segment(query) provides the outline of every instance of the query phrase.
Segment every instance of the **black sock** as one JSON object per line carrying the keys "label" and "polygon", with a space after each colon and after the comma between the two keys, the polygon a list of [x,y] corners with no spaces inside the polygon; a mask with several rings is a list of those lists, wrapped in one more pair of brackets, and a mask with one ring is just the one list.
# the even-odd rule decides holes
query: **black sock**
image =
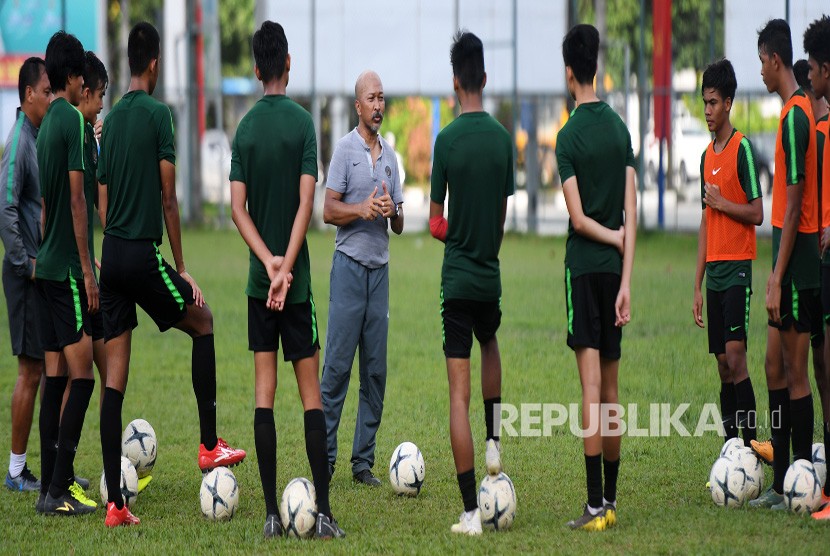
{"label": "black sock", "polygon": [[213,334],[193,338],[192,353],[192,383],[198,406],[200,429],[200,441],[208,450],[212,450],[217,445],[216,420],[216,368],[214,338]]}
{"label": "black sock", "polygon": [[273,409],[267,408],[256,408],[254,418],[255,447],[257,456],[259,470],[266,508],[266,515],[278,514],[276,490],[277,440]]}
{"label": "black sock", "polygon": [[61,377],[46,377],[44,391],[41,403],[39,417],[39,425],[41,452],[41,493],[46,494],[52,479],[57,453],[57,447],[60,422],[60,410],[63,396],[69,377]]}
{"label": "black sock", "polygon": [[603,458],[604,482],[604,489],[603,496],[606,501],[613,503],[616,499],[616,495],[617,479],[619,470],[620,460],[610,461]]}
{"label": "black sock", "polygon": [[316,492],[318,511],[330,517],[332,516],[329,499],[329,483],[327,445],[325,417],[322,409],[305,410],[304,417],[306,449]]}
{"label": "black sock", "polygon": [[812,444],[814,424],[813,420],[814,418],[813,399],[811,393],[806,396],[795,400],[790,400],[791,416],[791,439],[794,460],[805,459],[812,462]]}
{"label": "black sock", "polygon": [[61,419],[58,443],[58,451],[49,491],[53,498],[57,498],[62,495],[74,480],[74,460],[84,422],[85,416],[94,387],[94,379],[72,379],[70,386],[70,393]]}
{"label": "black sock", "polygon": [[476,481],[474,468],[462,473],[456,475],[463,502],[465,512],[469,512],[474,510],[478,507]]}
{"label": "black sock", "polygon": [[100,415],[100,431],[102,455],[108,494],[108,502],[114,502],[119,510],[123,508],[123,500],[120,494],[120,467],[121,447],[123,394],[115,389],[107,387],[104,392]]}
{"label": "black sock", "polygon": [[[823,438],[825,449],[825,461],[827,458],[827,453],[830,448],[830,430],[830,422],[825,422],[824,425]],[[825,480],[824,489],[824,493],[826,496],[830,496],[830,481]]]}
{"label": "black sock", "polygon": [[600,508],[603,506],[602,499],[603,494],[602,475],[602,470],[601,455],[598,454],[593,456],[585,455],[586,479],[588,498],[588,505],[593,508]]}
{"label": "black sock", "polygon": [[486,430],[486,440],[494,439],[495,440],[499,440],[499,431],[494,430],[495,418],[494,414],[496,407],[496,405],[501,403],[501,396],[484,400],[484,406]]}
{"label": "black sock", "polygon": [[790,422],[790,407],[788,389],[769,390],[769,401],[772,443],[774,452],[772,489],[779,494],[783,493],[783,483],[789,464]]}
{"label": "black sock", "polygon": [[735,384],[729,383],[721,383],[720,400],[722,418],[725,434],[725,440],[738,437],[738,433],[736,421],[736,412],[738,407]]}
{"label": "black sock", "polygon": [[735,384],[735,389],[737,401],[738,415],[738,425],[741,429],[745,446],[749,447],[751,441],[757,439],[756,430],[756,400],[751,380],[748,376],[745,380]]}

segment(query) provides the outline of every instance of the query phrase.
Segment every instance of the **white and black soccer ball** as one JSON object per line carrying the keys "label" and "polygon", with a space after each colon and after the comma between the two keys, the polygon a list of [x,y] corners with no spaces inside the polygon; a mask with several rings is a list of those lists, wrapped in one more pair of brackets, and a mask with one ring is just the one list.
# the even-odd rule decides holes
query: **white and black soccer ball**
{"label": "white and black soccer ball", "polygon": [[817,509],[821,501],[821,489],[815,469],[812,463],[804,459],[798,459],[790,466],[785,476],[783,489],[784,501],[788,509],[798,514],[809,514]]}
{"label": "white and black soccer ball", "polygon": [[303,538],[309,537],[314,533],[317,516],[316,491],[313,483],[304,478],[294,478],[289,482],[284,490],[280,503],[280,518],[288,536]]}
{"label": "white and black soccer ball", "polygon": [[145,419],[135,419],[127,425],[122,435],[122,455],[130,459],[138,474],[140,479],[150,474],[155,464],[157,456],[157,438],[153,428]]}
{"label": "white and black soccer ball", "polygon": [[719,457],[712,466],[709,478],[711,496],[716,505],[724,507],[741,507],[746,497],[746,472],[738,459],[730,457]]}
{"label": "white and black soccer ball", "polygon": [[[138,496],[138,478],[136,470],[128,458],[122,456],[120,459],[120,480],[122,499],[126,505],[133,506]],[[102,472],[100,483],[100,493],[102,502],[106,506],[108,499],[108,491],[105,478],[105,474]]]}
{"label": "white and black soccer ball", "polygon": [[425,476],[425,464],[421,451],[413,442],[403,442],[394,450],[389,467],[389,479],[395,492],[400,495],[417,496],[422,488]]}
{"label": "white and black soccer ball", "polygon": [[204,475],[201,485],[199,498],[202,514],[208,519],[214,521],[228,521],[232,519],[238,507],[239,501],[239,486],[233,473],[228,467],[218,467]]}
{"label": "white and black soccer ball", "polygon": [[745,501],[752,500],[758,497],[763,490],[765,476],[762,464],[753,451],[749,447],[744,449],[738,450],[736,456],[744,470],[746,478],[746,484]]}
{"label": "white and black soccer ball", "polygon": [[746,447],[742,439],[738,437],[736,437],[728,440],[724,443],[720,451],[720,457],[733,457],[740,450]]}
{"label": "white and black soccer ball", "polygon": [[820,486],[823,487],[825,483],[827,475],[827,471],[825,447],[824,443],[816,443],[812,445],[812,457],[811,457],[814,468],[819,479]]}
{"label": "white and black soccer ball", "polygon": [[481,482],[478,495],[478,504],[480,511],[481,522],[483,527],[498,531],[509,529],[515,518],[517,502],[514,486],[511,480],[505,473],[501,472],[497,475],[487,475]]}

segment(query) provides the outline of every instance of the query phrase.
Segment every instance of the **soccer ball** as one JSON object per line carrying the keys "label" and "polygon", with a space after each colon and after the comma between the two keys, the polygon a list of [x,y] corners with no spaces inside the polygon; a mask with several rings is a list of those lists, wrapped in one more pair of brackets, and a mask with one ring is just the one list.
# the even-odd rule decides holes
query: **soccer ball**
{"label": "soccer ball", "polygon": [[716,505],[726,507],[740,507],[743,503],[746,496],[746,473],[737,458],[719,457],[711,468],[709,480],[712,499]]}
{"label": "soccer ball", "polygon": [[744,470],[746,477],[746,485],[745,500],[751,500],[757,498],[760,494],[763,488],[764,480],[764,470],[760,461],[750,448],[745,448],[737,451],[737,457]]}
{"label": "soccer ball", "polygon": [[287,485],[282,495],[280,503],[280,513],[281,521],[286,530],[288,536],[303,538],[310,537],[314,531],[317,517],[316,492],[314,485],[305,478],[294,478]]}
{"label": "soccer ball", "polygon": [[417,496],[423,484],[425,473],[425,465],[423,457],[417,446],[411,442],[403,442],[394,450],[389,467],[389,478],[395,492],[400,495]]}
{"label": "soccer ball", "polygon": [[239,503],[239,489],[237,481],[231,470],[225,467],[217,467],[205,475],[202,481],[200,491],[200,504],[203,515],[210,520],[217,521],[230,521],[234,515]]}
{"label": "soccer ball", "polygon": [[821,500],[821,489],[816,472],[811,462],[803,459],[798,459],[790,466],[785,476],[784,483],[784,501],[788,509],[798,514],[809,514],[817,509]]}
{"label": "soccer ball", "polygon": [[517,503],[515,490],[512,481],[505,473],[501,472],[497,476],[487,475],[481,482],[478,495],[478,504],[480,511],[482,526],[500,531],[508,529],[514,521]]}
{"label": "soccer ball", "polygon": [[745,444],[741,438],[736,437],[728,440],[724,443],[720,452],[720,457],[732,457],[741,449],[745,448]]}
{"label": "soccer ball", "polygon": [[157,441],[155,432],[152,426],[144,419],[136,419],[128,424],[122,435],[122,455],[127,457],[131,461],[137,472],[140,479],[150,474],[156,461],[157,453]]}
{"label": "soccer ball", "polygon": [[826,481],[827,471],[825,449],[825,445],[822,443],[815,443],[812,447],[812,462],[819,480],[819,486],[823,487]]}
{"label": "soccer ball", "polygon": [[[122,499],[127,506],[132,506],[136,501],[138,493],[138,478],[136,470],[128,458],[122,456],[120,459],[120,479]],[[104,473],[102,473],[100,483],[100,493],[102,502],[106,506],[108,499],[108,492]]]}

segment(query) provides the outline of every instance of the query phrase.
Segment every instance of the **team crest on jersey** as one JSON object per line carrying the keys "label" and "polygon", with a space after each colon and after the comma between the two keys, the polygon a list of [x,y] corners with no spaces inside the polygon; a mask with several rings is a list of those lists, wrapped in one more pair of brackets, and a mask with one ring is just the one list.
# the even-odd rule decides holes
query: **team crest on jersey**
{"label": "team crest on jersey", "polygon": [[391,177],[391,170],[390,166],[387,165],[385,168],[385,170],[387,177]]}

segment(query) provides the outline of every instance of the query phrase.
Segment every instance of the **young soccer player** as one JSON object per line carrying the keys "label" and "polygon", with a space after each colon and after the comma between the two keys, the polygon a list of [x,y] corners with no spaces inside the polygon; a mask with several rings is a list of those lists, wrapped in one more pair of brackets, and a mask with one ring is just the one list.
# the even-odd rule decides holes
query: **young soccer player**
{"label": "young soccer player", "polygon": [[[472,33],[462,31],[455,36],[451,51],[453,86],[461,107],[461,115],[440,132],[435,142],[431,182],[430,229],[433,236],[446,244],[442,269],[441,304],[443,343],[449,383],[450,405],[450,439],[464,510],[458,522],[450,527],[453,533],[481,535],[482,527],[478,506],[473,443],[469,419],[470,387],[470,356],[473,334],[479,342],[481,353],[481,389],[484,401],[486,432],[485,458],[487,471],[491,475],[501,472],[500,446],[495,414],[501,399],[501,361],[496,334],[501,322],[501,286],[498,254],[502,241],[507,199],[514,191],[513,160],[511,138],[503,126],[483,109],[482,95],[486,80],[482,41]],[[449,191],[448,221],[443,215],[445,199]]]}
{"label": "young soccer player", "polygon": [[[231,447],[216,434],[216,368],[212,315],[197,284],[187,271],[182,252],[180,225],[175,183],[175,156],[172,115],[169,108],[152,97],[160,71],[159,62],[160,38],[156,28],[143,21],[134,26],[129,35],[128,52],[131,79],[129,89],[108,115],[103,129],[98,170],[100,212],[105,214],[101,269],[102,300],[107,358],[107,384],[101,410],[101,441],[106,483],[109,495],[105,525],[109,527],[138,524],[139,520],[130,512],[120,495],[120,449],[122,404],[128,378],[132,331],[137,325],[136,304],[140,305],[162,331],[175,327],[192,337],[192,382],[199,414],[200,440],[198,466],[203,472],[218,466],[233,466],[245,459],[245,452]],[[162,258],[159,248],[163,232],[163,218],[175,263],[175,270]]]}
{"label": "young soccer player", "polygon": [[[830,102],[830,18],[826,15],[812,23],[805,32],[803,40],[803,47],[808,56],[809,69],[808,74],[814,95],[819,101]],[[824,130],[824,142],[823,149],[817,152],[817,157],[821,162],[821,226],[823,230],[821,239],[822,259],[821,286],[823,310],[826,335],[830,333],[830,253],[828,249],[830,245],[830,136],[829,138],[826,118],[816,126]],[[825,481],[823,490],[822,503],[827,504],[822,510],[811,515],[814,519],[830,521],[830,481]],[[823,397],[822,402],[825,421],[823,425],[823,439],[825,447],[830,446],[830,422],[827,417],[830,413],[830,404],[824,405],[826,401]],[[825,363],[830,362],[830,342],[825,341]]]}
{"label": "young soccer player", "polygon": [[37,140],[37,155],[43,207],[43,241],[38,252],[35,275],[48,305],[50,320],[44,328],[44,348],[52,352],[61,351],[66,360],[71,386],[65,409],[61,416],[61,405],[67,378],[60,373],[60,366],[47,364],[45,385],[40,414],[42,488],[35,510],[50,515],[75,515],[93,512],[98,505],[86,497],[74,478],[73,464],[87,408],[94,386],[92,363],[91,315],[98,311],[98,286],[92,267],[88,238],[88,200],[84,195],[83,117],[76,108],[81,99],[84,65],[84,49],[76,37],[61,31],[54,34],[48,44],[45,57],[46,69],[55,99],[50,105],[41,125]]}
{"label": "young soccer player", "polygon": [[756,227],[763,222],[763,205],[751,141],[731,125],[730,114],[737,85],[733,66],[728,60],[723,59],[710,65],[704,72],[701,89],[708,128],[716,136],[701,156],[701,195],[703,208],[699,233],[697,264],[694,286],[693,316],[696,324],[704,329],[702,314],[703,300],[701,285],[705,273],[706,279],[709,352],[715,355],[721,382],[720,403],[726,440],[736,437],[740,426],[746,446],[756,438],[755,396],[748,372],[746,355],[752,276],[752,262],[756,257]]}
{"label": "young soccer player", "polygon": [[317,170],[317,153],[314,127],[310,114],[285,95],[292,63],[284,30],[277,22],[265,21],[252,40],[256,78],[263,82],[264,95],[241,120],[233,142],[230,178],[233,219],[250,250],[250,266],[247,288],[249,349],[254,352],[255,392],[254,435],[257,456],[266,509],[264,536],[268,538],[282,536],[285,524],[280,523],[276,493],[277,438],[273,410],[277,381],[277,351],[281,337],[284,361],[292,361],[304,412],[306,450],[315,486],[318,513],[315,534],[319,538],[337,538],[346,536],[332,515],[329,500],[329,482],[325,420],[318,377],[319,351],[315,307],[311,289],[310,267],[306,235],[312,212]]}
{"label": "young soccer player", "polygon": [[600,532],[616,524],[616,487],[619,468],[621,437],[611,424],[600,424],[601,404],[618,404],[618,377],[622,329],[630,320],[630,287],[636,235],[636,201],[634,159],[629,132],[620,118],[607,104],[599,100],[593,87],[600,39],[597,29],[589,25],[577,25],[568,32],[562,44],[568,90],[577,106],[557,136],[556,153],[560,176],[570,219],[565,259],[565,279],[568,334],[566,343],[574,350],[582,388],[582,426],[587,432],[583,439],[588,500],[580,517],[568,522],[569,528]]}
{"label": "young soccer player", "polygon": [[[770,488],[757,499],[750,502],[751,507],[784,509],[783,482],[789,463],[790,440],[795,459],[811,459],[813,427],[813,403],[807,372],[807,362],[812,324],[811,310],[815,310],[811,301],[820,285],[815,127],[810,100],[798,87],[792,70],[792,45],[789,25],[784,20],[776,19],[768,22],[759,33],[758,46],[762,77],[768,91],[777,93],[785,104],[781,112],[776,144],[771,223],[773,227],[773,269],[767,282],[766,303],[769,320],[765,371],[769,393],[772,438],[774,479]],[[758,442],[751,442],[753,448],[758,448]]]}

